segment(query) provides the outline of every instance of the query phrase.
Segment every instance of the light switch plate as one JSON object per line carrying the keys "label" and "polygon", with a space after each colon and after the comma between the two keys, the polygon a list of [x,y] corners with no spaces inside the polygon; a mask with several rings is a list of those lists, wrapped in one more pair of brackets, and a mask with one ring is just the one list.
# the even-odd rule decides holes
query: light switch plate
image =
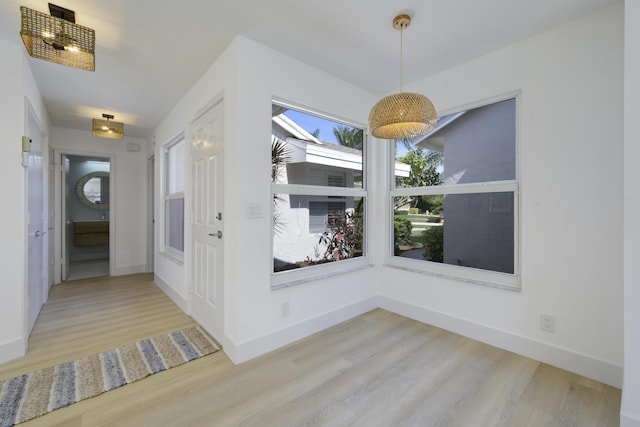
{"label": "light switch plate", "polygon": [[262,207],[260,202],[249,202],[246,206],[246,215],[247,219],[257,219],[262,217]]}

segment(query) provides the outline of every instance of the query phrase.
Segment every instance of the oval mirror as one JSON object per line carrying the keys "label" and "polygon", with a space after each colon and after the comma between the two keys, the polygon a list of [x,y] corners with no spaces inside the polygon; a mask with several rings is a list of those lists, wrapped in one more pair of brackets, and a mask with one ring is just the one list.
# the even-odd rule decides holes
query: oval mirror
{"label": "oval mirror", "polygon": [[92,209],[105,211],[109,209],[109,172],[93,172],[83,176],[78,182],[76,186],[76,193],[81,203],[87,207]]}

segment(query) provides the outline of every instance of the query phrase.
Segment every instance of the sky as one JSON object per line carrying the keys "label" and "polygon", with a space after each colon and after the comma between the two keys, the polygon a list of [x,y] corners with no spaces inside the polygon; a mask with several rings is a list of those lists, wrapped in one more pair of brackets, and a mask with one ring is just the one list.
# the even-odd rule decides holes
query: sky
{"label": "sky", "polygon": [[339,144],[333,133],[333,128],[342,124],[308,114],[290,109],[285,112],[285,115],[294,121],[308,132],[313,133],[316,129],[320,129],[319,139],[330,143]]}

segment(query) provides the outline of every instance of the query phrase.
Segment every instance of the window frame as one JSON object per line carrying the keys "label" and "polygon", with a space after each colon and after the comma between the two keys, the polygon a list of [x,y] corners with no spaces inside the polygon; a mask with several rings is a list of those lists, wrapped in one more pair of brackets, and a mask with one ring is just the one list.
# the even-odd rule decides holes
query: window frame
{"label": "window frame", "polygon": [[[189,147],[186,140],[185,132],[183,131],[174,137],[162,146],[162,180],[162,213],[161,252],[181,261],[184,260],[184,247],[186,243],[186,229],[185,188],[180,191],[174,192],[170,192],[170,186],[169,181],[173,175],[171,171],[170,150],[177,145],[181,143],[185,144],[184,149],[183,167],[184,175],[183,179],[186,188],[186,165]],[[174,200],[183,200],[183,221],[182,225],[183,231],[183,251],[168,244],[167,239],[168,220],[167,211],[168,202]]]}
{"label": "window frame", "polygon": [[364,198],[363,209],[364,213],[363,228],[363,256],[289,270],[274,272],[273,267],[274,254],[273,209],[270,209],[270,258],[269,269],[271,280],[271,290],[279,289],[335,276],[369,267],[367,236],[368,224],[368,166],[369,161],[368,144],[368,129],[366,125],[332,114],[328,114],[316,109],[306,107],[277,98],[273,98],[271,103],[290,109],[363,130],[362,161],[362,171],[363,187],[336,187],[328,185],[324,186],[299,184],[270,183],[270,194],[271,198],[278,194],[307,196],[325,199],[316,201],[338,202],[350,197],[357,198]]}
{"label": "window frame", "polygon": [[[389,191],[387,197],[387,229],[388,239],[387,254],[385,266],[432,276],[470,283],[516,291],[521,290],[520,249],[521,217],[521,209],[520,158],[519,154],[521,137],[520,130],[521,91],[516,91],[485,99],[440,112],[439,116],[444,116],[481,107],[511,99],[515,99],[515,179],[509,180],[456,184],[450,185],[446,184],[424,187],[396,188],[394,170],[395,153],[394,155],[395,144],[389,144],[388,153],[390,160],[388,170],[388,179]],[[514,234],[513,242],[514,268],[514,273],[506,273],[465,266],[460,266],[429,261],[406,258],[394,255],[394,197],[405,196],[496,193],[496,192],[508,192],[513,194],[514,200],[513,212]]]}

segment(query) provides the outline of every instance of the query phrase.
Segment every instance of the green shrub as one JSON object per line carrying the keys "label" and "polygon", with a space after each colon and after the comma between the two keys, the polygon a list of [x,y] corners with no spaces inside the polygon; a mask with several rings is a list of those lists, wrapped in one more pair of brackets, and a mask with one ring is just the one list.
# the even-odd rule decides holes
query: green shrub
{"label": "green shrub", "polygon": [[419,214],[419,209],[417,208],[410,208],[409,210],[409,214]]}
{"label": "green shrub", "polygon": [[439,223],[440,221],[440,216],[438,215],[428,215],[427,217],[427,221],[430,222]]}
{"label": "green shrub", "polygon": [[423,255],[425,259],[435,262],[443,262],[443,242],[444,226],[434,226],[422,231],[422,238],[424,250]]}
{"label": "green shrub", "polygon": [[394,216],[405,216],[409,214],[409,211],[403,210],[398,210],[394,212]]}
{"label": "green shrub", "polygon": [[394,216],[394,249],[397,254],[400,245],[407,245],[411,244],[411,234],[412,226],[411,222],[406,218],[402,218],[398,216]]}

